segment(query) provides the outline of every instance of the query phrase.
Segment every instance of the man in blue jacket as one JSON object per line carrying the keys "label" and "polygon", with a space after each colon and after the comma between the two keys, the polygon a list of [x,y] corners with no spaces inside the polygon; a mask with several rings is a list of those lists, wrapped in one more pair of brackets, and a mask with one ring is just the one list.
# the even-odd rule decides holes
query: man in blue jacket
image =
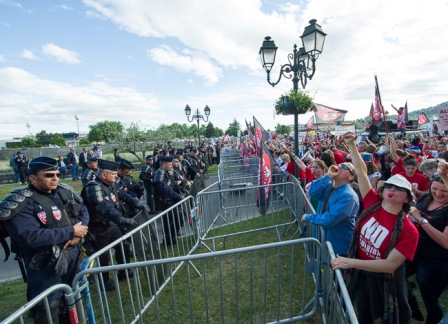
{"label": "man in blue jacket", "polygon": [[308,194],[314,199],[319,200],[317,214],[304,214],[302,218],[302,222],[309,222],[313,224],[323,226],[325,234],[325,241],[329,241],[332,245],[335,253],[342,256],[347,256],[354,228],[355,220],[359,207],[359,200],[358,196],[350,184],[355,178],[354,166],[350,163],[342,163],[338,165],[332,165],[325,176],[317,180],[313,181],[308,190]]}

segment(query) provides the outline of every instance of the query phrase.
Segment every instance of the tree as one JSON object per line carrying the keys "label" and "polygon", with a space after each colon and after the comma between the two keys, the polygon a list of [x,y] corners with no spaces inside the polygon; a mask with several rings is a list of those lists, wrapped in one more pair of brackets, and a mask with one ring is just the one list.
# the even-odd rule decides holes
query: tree
{"label": "tree", "polygon": [[37,144],[42,146],[46,146],[49,144],[51,144],[52,140],[53,134],[46,133],[45,129],[41,131],[35,134],[35,136]]}
{"label": "tree", "polygon": [[65,146],[65,140],[62,135],[58,134],[55,134],[52,139],[52,143],[50,143],[56,145],[61,146]]}
{"label": "tree", "polygon": [[103,141],[107,143],[112,143],[110,142],[118,141],[123,135],[124,126],[121,122],[117,121],[102,121],[89,126],[90,130],[88,136],[89,142],[99,142]]}
{"label": "tree", "polygon": [[237,121],[235,117],[233,121],[233,122],[229,124],[229,128],[226,130],[226,134],[229,134],[231,136],[237,136],[238,130],[240,130],[240,125]]}
{"label": "tree", "polygon": [[86,146],[90,144],[90,142],[88,138],[84,138],[79,141],[79,145]]}
{"label": "tree", "polygon": [[215,133],[215,129],[212,123],[210,122],[209,122],[206,127],[205,135],[204,136],[208,138],[211,138],[216,136]]}
{"label": "tree", "polygon": [[36,144],[36,142],[34,138],[30,137],[26,137],[22,139],[21,142],[22,147],[34,147]]}
{"label": "tree", "polygon": [[275,128],[275,133],[280,134],[290,134],[291,132],[291,126],[287,125],[282,125],[278,123],[276,127]]}
{"label": "tree", "polygon": [[215,136],[218,137],[223,135],[224,134],[223,130],[217,127],[215,127]]}

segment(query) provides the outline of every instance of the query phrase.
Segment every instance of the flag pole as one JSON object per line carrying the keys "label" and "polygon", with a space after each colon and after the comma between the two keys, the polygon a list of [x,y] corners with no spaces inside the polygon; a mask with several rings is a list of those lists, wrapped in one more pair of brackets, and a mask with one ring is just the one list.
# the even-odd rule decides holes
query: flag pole
{"label": "flag pole", "polygon": [[386,120],[386,116],[384,108],[382,104],[381,97],[378,84],[377,77],[378,76],[374,75],[376,84],[377,96],[378,94],[380,109],[381,107],[381,112],[383,116],[383,119],[386,133],[388,136],[388,129]]}

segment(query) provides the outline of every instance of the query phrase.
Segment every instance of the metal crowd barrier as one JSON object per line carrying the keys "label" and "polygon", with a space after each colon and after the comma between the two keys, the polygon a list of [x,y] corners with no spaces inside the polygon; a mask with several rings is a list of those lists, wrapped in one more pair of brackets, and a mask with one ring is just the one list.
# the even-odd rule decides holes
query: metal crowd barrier
{"label": "metal crowd barrier", "polygon": [[[198,228],[201,244],[206,247],[211,251],[215,250],[216,239],[223,239],[240,234],[249,233],[256,231],[262,231],[273,228],[277,230],[278,238],[281,241],[281,236],[280,229],[284,233],[287,228],[298,222],[297,218],[289,200],[284,197],[297,196],[296,187],[291,183],[279,183],[266,186],[252,186],[221,190],[214,191],[207,188],[199,193],[197,197],[197,205],[196,212],[199,216]],[[264,213],[260,208],[260,203],[258,197],[264,194],[269,189],[269,199]],[[206,241],[211,241],[213,247],[209,248]]]}
{"label": "metal crowd barrier", "polygon": [[[132,279],[121,283],[119,308],[105,307],[116,302],[120,293],[107,291],[100,295],[91,296],[91,304],[95,306],[97,312],[104,315],[101,321],[111,323],[202,323],[219,322],[266,323],[271,322],[284,323],[310,319],[316,315],[319,303],[318,288],[312,277],[320,275],[319,261],[315,260],[312,264],[305,259],[305,251],[308,245],[320,250],[321,245],[317,240],[308,238],[219,251],[215,252],[182,256],[128,264],[87,269],[78,274],[79,278],[89,275],[98,278],[102,273],[126,270],[136,274]],[[144,273],[156,273],[158,268],[173,269],[179,264],[185,264],[177,276],[171,275],[163,290],[158,290],[149,300],[148,287],[141,283],[146,280]],[[197,276],[193,263],[201,270],[202,276]],[[139,301],[147,296],[148,304]]]}
{"label": "metal crowd barrier", "polygon": [[[44,291],[27,303],[1,322],[3,324],[13,323],[18,320],[21,324],[29,321],[28,315],[33,308],[38,304],[43,302],[46,314],[47,323],[54,323],[52,317],[51,318],[50,303],[48,297],[52,294],[60,290],[65,294],[65,298],[71,323],[75,324],[79,323],[74,297],[72,293],[72,289],[69,285],[63,284],[58,284],[49,288]],[[55,321],[59,321],[58,317]]]}
{"label": "metal crowd barrier", "polygon": [[[139,220],[143,224],[107,246],[91,255],[84,263],[83,269],[101,269],[118,269],[110,272],[110,277],[115,286],[113,303],[106,296],[110,293],[105,290],[106,284],[104,278],[104,271],[100,271],[90,278],[79,275],[73,280],[73,287],[76,292],[76,299],[80,301],[78,305],[78,312],[81,322],[88,319],[89,323],[95,323],[96,316],[101,316],[103,322],[111,322],[110,314],[115,309],[119,309],[123,313],[124,301],[128,298],[135,317],[140,308],[144,309],[153,301],[155,294],[161,290],[182,265],[182,263],[170,263],[170,268],[160,266],[151,269],[143,267],[130,267],[137,262],[146,262],[152,260],[160,260],[169,258],[186,256],[193,253],[198,247],[197,227],[192,217],[193,198],[190,196],[161,213],[151,218],[146,213],[138,214]],[[130,250],[130,256],[126,260],[125,264],[119,265],[113,257],[117,251],[125,252]],[[101,264],[101,260],[105,255],[109,256],[110,264]],[[165,240],[168,235],[176,238],[176,243]],[[132,288],[135,279],[138,286],[137,291]],[[98,301],[99,305],[94,304],[93,299]],[[122,322],[127,322],[126,318],[122,317]],[[196,272],[201,273],[192,265]],[[98,315],[98,305],[101,313]],[[124,288],[122,282],[126,283]]]}
{"label": "metal crowd barrier", "polygon": [[222,159],[218,167],[218,182],[220,183],[221,187],[226,189],[234,186],[243,185],[254,185],[258,183],[259,169],[259,158],[242,158],[238,157],[237,159],[227,160]]}
{"label": "metal crowd barrier", "polygon": [[222,148],[220,154],[220,159],[222,160],[226,160],[237,159],[239,156],[240,158],[240,150],[238,149]]}

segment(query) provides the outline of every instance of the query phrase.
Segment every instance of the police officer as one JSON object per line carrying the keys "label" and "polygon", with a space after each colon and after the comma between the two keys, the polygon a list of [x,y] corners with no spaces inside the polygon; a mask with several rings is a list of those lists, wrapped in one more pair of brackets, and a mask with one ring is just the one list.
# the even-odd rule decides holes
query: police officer
{"label": "police officer", "polygon": [[192,149],[192,150],[189,155],[189,160],[191,167],[192,171],[196,173],[196,177],[200,178],[201,187],[203,190],[206,186],[205,185],[204,172],[205,168],[205,164],[202,160],[197,149]]}
{"label": "police officer", "polygon": [[155,171],[153,167],[153,155],[147,155],[145,159],[146,163],[142,167],[139,177],[140,180],[142,180],[146,191],[147,204],[153,214],[157,212],[154,197],[154,177]]}
{"label": "police officer", "polygon": [[22,151],[17,151],[17,155],[15,159],[15,162],[17,166],[20,177],[20,182],[21,180],[22,184],[26,184],[27,176],[27,171],[29,160],[24,156]]}
{"label": "police officer", "polygon": [[[47,157],[39,157],[29,163],[29,187],[16,189],[0,203],[0,220],[5,220],[4,226],[11,237],[12,249],[23,262],[26,270],[27,282],[27,300],[29,301],[48,288],[56,284],[63,283],[70,285],[83,259],[83,254],[79,243],[86,235],[88,231],[89,216],[86,208],[79,197],[71,187],[58,185],[60,175],[58,168],[57,160]],[[50,311],[53,322],[59,322],[59,316],[67,322],[68,318],[62,303],[62,291],[57,291],[49,296]],[[33,309],[32,314],[36,323],[48,322],[43,302]],[[11,205],[12,200],[17,203]]]}
{"label": "police officer", "polygon": [[[144,194],[144,189],[142,185],[134,179],[131,175],[131,171],[135,168],[131,162],[122,158],[119,162],[119,167],[117,173],[118,176],[116,181],[118,188],[122,190],[135,199],[137,204],[138,204],[140,197]],[[128,204],[124,203],[123,204],[125,212],[125,217],[133,217],[137,214],[138,210],[137,210]]]}
{"label": "police officer", "polygon": [[[94,180],[88,182],[82,193],[83,198],[88,208],[91,219],[89,226],[94,238],[90,242],[95,251],[98,251],[121,237],[122,233],[119,226],[127,226],[131,228],[138,226],[137,222],[133,219],[123,217],[123,208],[120,201],[122,201],[143,209],[134,199],[123,191],[119,190],[115,182],[117,177],[118,163],[102,159],[98,162],[99,167],[98,172],[98,177]],[[121,248],[115,249],[115,256],[118,263],[123,264],[129,253],[128,245],[124,245],[124,255]],[[113,281],[109,279],[109,274],[104,272],[103,277],[106,291],[115,289],[115,285]],[[110,259],[109,253],[104,253],[100,258],[101,266],[108,266]],[[119,278],[123,278],[125,273],[119,273]]]}
{"label": "police officer", "polygon": [[[172,170],[172,157],[162,156],[160,158],[161,167],[156,170],[154,177],[155,200],[162,209],[167,209],[183,199],[182,195],[176,193],[168,172]],[[162,219],[166,245],[177,244],[177,235],[180,229],[180,224],[179,215],[177,208],[170,212],[165,214]]]}
{"label": "police officer", "polygon": [[191,182],[188,181],[187,176],[186,170],[182,164],[180,162],[180,156],[183,156],[181,155],[176,155],[173,159],[172,163],[173,167],[173,177],[176,185],[177,185],[182,188],[180,190],[179,188],[179,193],[183,193],[188,195],[188,190],[189,190],[191,186]]}
{"label": "police officer", "polygon": [[87,167],[87,168],[83,173],[81,177],[83,188],[86,186],[89,181],[94,180],[95,180],[98,175],[98,160],[97,158],[93,156],[89,156],[86,163]]}

